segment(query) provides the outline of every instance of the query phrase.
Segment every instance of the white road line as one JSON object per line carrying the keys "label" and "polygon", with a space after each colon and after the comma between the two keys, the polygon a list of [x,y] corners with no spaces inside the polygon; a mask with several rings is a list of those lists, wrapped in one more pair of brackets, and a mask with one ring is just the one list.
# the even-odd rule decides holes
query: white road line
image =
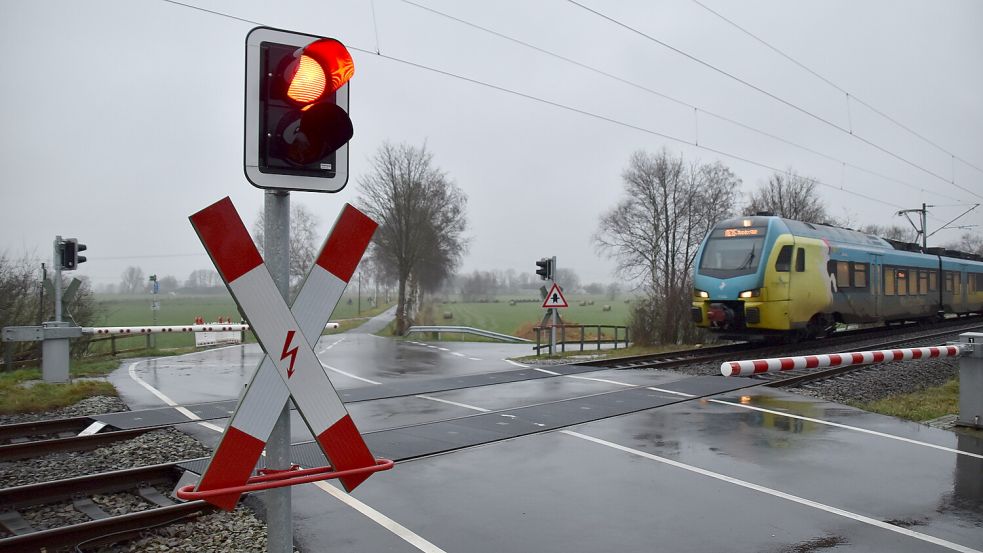
{"label": "white road line", "polygon": [[319,361],[323,368],[327,369],[342,375],[358,380],[371,384],[377,385],[381,385],[383,383],[362,377],[353,374],[336,368]]}
{"label": "white road line", "polygon": [[830,426],[859,432],[885,438],[941,450],[962,455],[983,459],[983,455],[929,443],[858,427],[788,413],[747,405],[722,400],[710,399],[710,402],[768,413]]}
{"label": "white road line", "polygon": [[451,354],[460,357],[465,357],[465,355],[459,352],[451,352]]}
{"label": "white road line", "polygon": [[869,517],[796,496],[770,488],[662,457],[573,431],[563,430],[561,433],[651,460],[756,491],[860,522],[956,551],[967,553],[983,553],[977,550],[952,542],[891,524]]}
{"label": "white road line", "polygon": [[567,375],[568,378],[606,383],[622,386],[629,387],[636,387],[636,385],[617,381],[605,379],[572,375]]}
{"label": "white road line", "polygon": [[314,485],[337,499],[390,531],[424,553],[445,553],[443,550],[420,536],[371,507],[325,482],[314,482]]}
{"label": "white road line", "polygon": [[316,353],[324,353],[345,340],[345,338],[343,337],[328,345]]}
{"label": "white road line", "polygon": [[186,408],[180,405],[136,375],[135,367],[143,361],[138,361],[131,364],[128,369],[128,373],[131,378],[165,403],[184,415],[189,419],[193,421],[199,421],[198,424],[204,427],[222,433],[224,429],[206,421],[201,421],[200,417]]}
{"label": "white road line", "polygon": [[414,397],[416,397],[437,402],[448,404],[464,408],[475,410],[481,412],[490,412],[491,410],[452,401],[425,395],[418,395]]}
{"label": "white road line", "polygon": [[[867,429],[799,415],[728,401],[713,399],[708,399],[709,402],[763,412],[791,418],[863,433],[889,439],[940,450],[966,456],[983,459],[983,455],[903,437]],[[625,386],[634,386],[631,384],[610,380],[570,375],[565,375],[569,378],[574,378],[586,380],[592,380]],[[685,397],[697,397],[692,394],[648,386],[649,390],[678,395]],[[560,374],[542,369],[534,369],[553,374]]]}
{"label": "white road line", "polygon": [[473,357],[468,357],[469,360],[476,361],[480,361],[483,359],[479,358]]}
{"label": "white road line", "polygon": [[529,365],[522,364],[509,359],[503,359],[505,362],[521,368],[529,368]]}
{"label": "white road line", "polygon": [[555,376],[559,376],[562,374],[557,372],[556,372],[545,369],[539,368],[535,368],[534,370],[547,374]]}

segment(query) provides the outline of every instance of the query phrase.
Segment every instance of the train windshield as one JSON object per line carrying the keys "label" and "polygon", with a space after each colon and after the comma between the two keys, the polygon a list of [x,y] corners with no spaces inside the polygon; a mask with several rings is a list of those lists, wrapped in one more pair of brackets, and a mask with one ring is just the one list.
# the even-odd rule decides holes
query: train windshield
{"label": "train windshield", "polygon": [[765,228],[748,228],[746,229],[717,229],[713,231],[704,248],[699,266],[699,273],[720,278],[740,276],[756,272],[762,258],[765,235]]}

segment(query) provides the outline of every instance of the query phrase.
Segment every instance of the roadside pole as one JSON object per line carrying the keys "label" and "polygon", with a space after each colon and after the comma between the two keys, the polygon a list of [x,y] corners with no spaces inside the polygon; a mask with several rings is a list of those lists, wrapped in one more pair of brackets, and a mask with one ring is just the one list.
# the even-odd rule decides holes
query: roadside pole
{"label": "roadside pole", "polygon": [[[264,206],[264,258],[276,285],[285,301],[289,302],[289,242],[290,200],[289,191],[275,190],[266,190]],[[291,487],[284,487],[266,491],[268,539],[268,553],[293,553]],[[274,470],[285,470],[291,467],[290,448],[290,409],[291,401],[288,401],[281,412],[266,445],[267,459],[267,467]],[[275,355],[275,351],[268,354]]]}
{"label": "roadside pole", "polygon": [[[554,308],[552,310],[551,330],[550,353],[551,358],[556,355],[556,346],[557,342],[556,329],[558,322],[558,309]],[[556,256],[551,257],[551,270],[550,274],[551,278],[551,288],[556,285],[556,273],[557,269],[556,264]]]}

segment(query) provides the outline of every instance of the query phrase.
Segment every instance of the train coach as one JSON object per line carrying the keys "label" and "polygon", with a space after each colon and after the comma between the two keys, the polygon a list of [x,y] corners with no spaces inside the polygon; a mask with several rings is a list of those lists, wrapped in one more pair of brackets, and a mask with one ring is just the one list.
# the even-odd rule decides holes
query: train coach
{"label": "train coach", "polygon": [[717,224],[700,245],[695,262],[694,293],[691,311],[693,322],[729,339],[795,339],[821,337],[832,331],[837,323],[885,323],[936,320],[948,314],[983,313],[983,257],[936,248],[922,250],[917,245],[888,240],[861,232],[761,214],[725,220]]}

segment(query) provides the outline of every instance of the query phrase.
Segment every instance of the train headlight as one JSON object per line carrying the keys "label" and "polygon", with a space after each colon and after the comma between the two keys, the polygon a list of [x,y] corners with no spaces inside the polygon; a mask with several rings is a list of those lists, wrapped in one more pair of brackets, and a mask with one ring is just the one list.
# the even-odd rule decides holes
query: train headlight
{"label": "train headlight", "polygon": [[751,290],[743,291],[739,294],[739,298],[746,299],[757,297],[761,294],[759,289]]}
{"label": "train headlight", "polygon": [[694,289],[694,296],[701,298],[705,298],[703,299],[709,298],[709,296],[708,292],[702,290]]}

